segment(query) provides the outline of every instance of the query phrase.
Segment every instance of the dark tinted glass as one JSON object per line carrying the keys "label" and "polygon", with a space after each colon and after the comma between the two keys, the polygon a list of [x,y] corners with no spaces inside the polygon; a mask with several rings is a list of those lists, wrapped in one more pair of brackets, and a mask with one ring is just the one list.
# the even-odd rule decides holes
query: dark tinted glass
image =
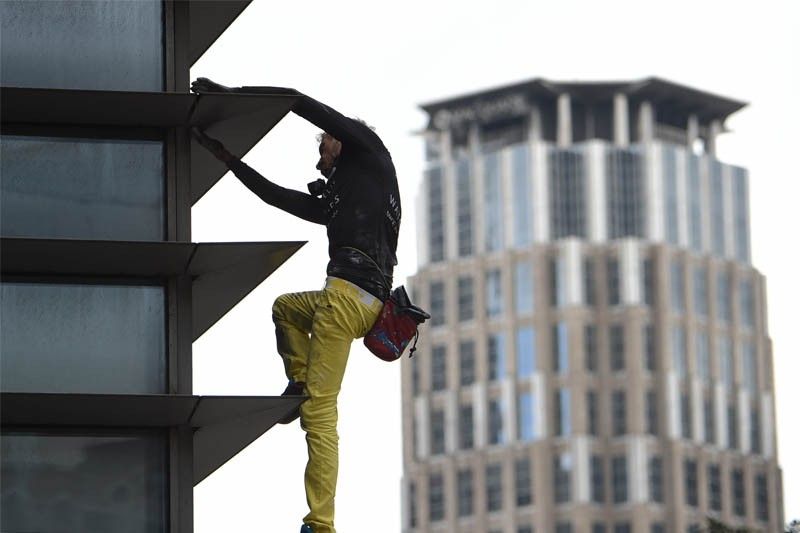
{"label": "dark tinted glass", "polygon": [[115,1],[95,0],[48,1],[34,0],[4,0],[0,5],[2,25],[0,32],[2,57],[0,61],[0,77],[4,86],[75,89],[145,91],[163,91],[163,37],[162,4],[160,0]]}
{"label": "dark tinted glass", "polygon": [[135,433],[124,435],[42,435],[5,433],[0,444],[2,451],[2,497],[0,501],[0,528],[4,531],[38,531],[56,533],[76,532],[95,533],[118,532],[122,533],[163,532],[167,531],[167,449],[165,436],[154,433]]}
{"label": "dark tinted glass", "polygon": [[0,144],[0,222],[3,236],[46,238],[64,238],[114,240],[164,240],[164,174],[163,145],[162,141],[12,136],[4,135]]}
{"label": "dark tinted glass", "polygon": [[3,392],[112,393],[124,394],[143,393],[164,393],[166,389],[166,324],[164,288],[160,286],[84,285],[5,282],[0,287],[0,321],[2,356],[0,360],[0,385]]}

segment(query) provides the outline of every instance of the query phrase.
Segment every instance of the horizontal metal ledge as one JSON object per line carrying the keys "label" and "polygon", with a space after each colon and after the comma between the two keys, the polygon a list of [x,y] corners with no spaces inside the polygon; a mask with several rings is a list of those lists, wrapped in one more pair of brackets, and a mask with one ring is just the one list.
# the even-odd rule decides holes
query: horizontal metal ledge
{"label": "horizontal metal ledge", "polygon": [[48,276],[127,277],[160,278],[183,275],[192,277],[192,322],[193,340],[198,338],[298,250],[305,242],[208,243],[68,240],[0,237],[0,272],[5,276]]}
{"label": "horizontal metal ledge", "polygon": [[242,12],[250,4],[252,0],[191,0],[189,4],[189,34],[190,38],[188,56],[190,64],[194,64]]}
{"label": "horizontal metal ledge", "polygon": [[64,393],[0,393],[0,422],[4,428],[65,428],[69,427],[142,428],[189,426],[194,429],[194,483],[198,483],[267,431],[282,418],[301,404],[306,397],[206,396],[168,395],[70,394]]}
{"label": "horizontal metal ledge", "polygon": [[[177,128],[200,127],[213,137],[221,140],[230,152],[241,158],[287,114],[297,100],[297,96],[261,94],[205,94],[108,91],[0,87],[0,119],[5,130],[16,125],[40,126],[45,135],[47,126]],[[192,140],[191,145],[191,200],[194,205],[228,170],[225,165]]]}

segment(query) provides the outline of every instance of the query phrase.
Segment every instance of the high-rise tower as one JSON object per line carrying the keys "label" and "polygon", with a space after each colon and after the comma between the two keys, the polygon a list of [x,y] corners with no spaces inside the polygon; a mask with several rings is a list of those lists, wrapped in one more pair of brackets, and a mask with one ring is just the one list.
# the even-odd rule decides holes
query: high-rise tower
{"label": "high-rise tower", "polygon": [[404,532],[603,533],[691,532],[710,515],[732,525],[777,532],[782,521],[780,472],[776,457],[771,345],[767,332],[764,277],[751,265],[747,170],[718,161],[715,148],[726,118],[745,104],[657,78],[631,82],[559,83],[539,79],[423,105],[430,118],[425,133],[426,169],[418,204],[419,270],[411,282],[415,298],[434,315],[414,358],[403,362]]}

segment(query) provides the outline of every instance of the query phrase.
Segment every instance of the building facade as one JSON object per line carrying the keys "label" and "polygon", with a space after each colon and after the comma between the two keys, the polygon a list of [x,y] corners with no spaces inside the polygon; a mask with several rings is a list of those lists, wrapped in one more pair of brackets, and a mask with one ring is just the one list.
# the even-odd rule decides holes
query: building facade
{"label": "building facade", "polygon": [[773,532],[782,527],[781,474],[776,458],[774,392],[771,346],[767,331],[764,277],[751,265],[747,170],[717,160],[715,144],[726,118],[745,104],[652,77],[635,83],[556,83],[540,79],[424,105],[430,119],[425,131],[426,169],[418,201],[419,271],[410,281],[415,299],[433,315],[414,358],[404,360],[402,379],[404,453],[403,532],[576,533],[652,533],[696,531],[709,515],[729,524]]}
{"label": "building facade", "polygon": [[190,139],[189,127],[197,126],[222,139],[240,158],[290,110],[293,100],[279,95],[190,95],[189,68],[247,6],[249,1],[140,0],[133,2],[12,0],[0,2],[0,263],[0,422],[0,531],[190,533],[193,529],[193,488],[300,403],[296,398],[196,396],[192,391],[192,343],[303,245],[297,242],[265,243],[191,243],[191,207],[228,169]]}

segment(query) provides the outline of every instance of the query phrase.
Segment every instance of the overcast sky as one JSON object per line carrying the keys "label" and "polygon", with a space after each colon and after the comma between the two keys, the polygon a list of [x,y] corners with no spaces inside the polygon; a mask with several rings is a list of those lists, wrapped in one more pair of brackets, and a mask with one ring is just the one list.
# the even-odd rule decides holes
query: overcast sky
{"label": "overcast sky", "polygon": [[[192,69],[192,77],[205,76],[227,85],[279,85],[293,87],[349,115],[362,117],[375,126],[392,153],[399,177],[404,212],[396,277],[398,283],[416,270],[415,203],[423,166],[422,141],[413,134],[426,124],[418,103],[536,77],[558,80],[622,80],[656,76],[747,102],[751,105],[731,117],[717,149],[721,160],[750,169],[753,264],[767,276],[769,327],[773,343],[777,392],[779,461],[783,467],[785,519],[800,518],[800,437],[792,387],[800,372],[800,333],[797,324],[800,278],[798,177],[800,68],[800,4],[791,0],[750,2],[681,0],[668,2],[624,1],[408,1],[391,3],[368,1],[286,2],[255,0]],[[194,393],[279,395],[286,383],[276,350],[270,309],[276,295],[322,288],[327,246],[324,228],[300,221],[263,203],[228,174],[193,208],[193,241],[309,240],[308,244],[194,344]],[[378,361],[355,341],[339,401],[340,467],[336,521],[340,533],[400,531],[401,432],[400,365]],[[195,488],[195,530],[199,533],[226,531],[290,532],[298,530],[306,510],[302,476],[306,459],[304,436],[297,423],[276,427]],[[306,182],[316,178],[316,128],[291,114],[243,159],[279,184],[304,190]]]}

